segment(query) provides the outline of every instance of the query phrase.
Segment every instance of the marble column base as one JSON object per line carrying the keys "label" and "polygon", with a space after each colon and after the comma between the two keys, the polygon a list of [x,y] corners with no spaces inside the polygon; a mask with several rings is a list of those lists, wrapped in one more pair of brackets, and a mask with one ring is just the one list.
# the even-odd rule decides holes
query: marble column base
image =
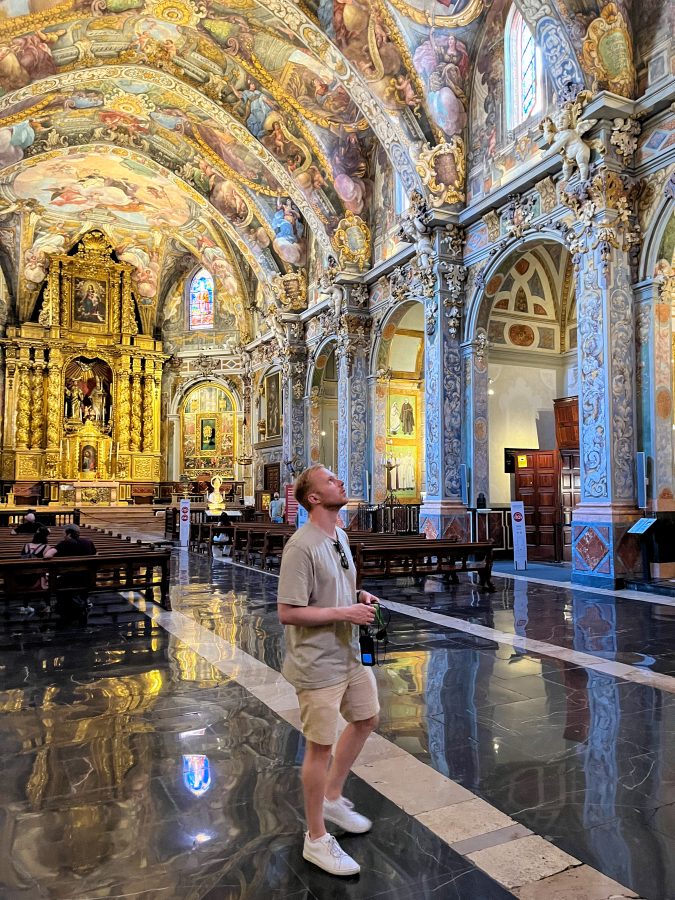
{"label": "marble column base", "polygon": [[640,516],[640,511],[630,508],[594,507],[581,505],[574,511],[572,525],[572,582],[612,589],[621,586],[624,581],[641,573],[642,567],[640,536],[627,534],[628,529]]}
{"label": "marble column base", "polygon": [[460,541],[468,541],[470,534],[470,517],[466,506],[460,502],[454,501],[442,501],[430,500],[422,504],[420,511],[420,532],[426,534],[428,538],[434,539],[440,537],[455,537]]}

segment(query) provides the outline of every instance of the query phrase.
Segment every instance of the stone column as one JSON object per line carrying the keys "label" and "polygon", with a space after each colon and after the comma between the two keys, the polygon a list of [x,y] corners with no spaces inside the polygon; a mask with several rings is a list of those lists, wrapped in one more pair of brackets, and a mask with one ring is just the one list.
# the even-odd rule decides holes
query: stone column
{"label": "stone column", "polygon": [[29,440],[30,388],[30,365],[28,348],[21,347],[19,351],[19,358],[16,373],[16,377],[18,381],[17,404],[15,436],[15,445],[17,449],[27,449]]}
{"label": "stone column", "polygon": [[141,447],[141,424],[142,402],[141,373],[141,364],[142,362],[140,358],[133,358],[132,363],[131,392],[131,398],[129,440],[129,449],[133,452],[138,452]]}
{"label": "stone column", "polygon": [[155,424],[154,420],[155,410],[155,395],[154,362],[146,359],[145,374],[143,385],[143,395],[142,404],[143,414],[142,418],[143,450],[146,453],[153,453],[155,449]]}
{"label": "stone column", "polygon": [[32,367],[31,388],[29,445],[33,449],[41,449],[43,440],[45,408],[44,401],[44,373],[45,369],[44,354],[43,350],[35,350],[36,357]]}
{"label": "stone column", "polygon": [[289,482],[307,466],[305,399],[305,390],[307,374],[307,350],[303,343],[294,342],[288,344],[283,356],[281,369],[283,422],[282,433],[282,466],[281,479],[282,485]]}
{"label": "stone column", "polygon": [[463,415],[465,456],[468,466],[468,506],[476,507],[478,495],[482,493],[489,506],[489,453],[488,430],[488,381],[487,336],[484,330],[479,330],[473,342],[462,345],[462,356],[464,391],[464,410]]}
{"label": "stone column", "polygon": [[615,172],[602,167],[590,181],[578,184],[562,193],[563,201],[574,210],[576,220],[569,238],[576,272],[579,331],[581,500],[573,514],[573,581],[612,588],[622,578],[636,571],[639,561],[639,544],[625,533],[637,516],[635,466],[636,442],[635,407],[635,356],[631,256],[636,239],[634,221],[629,212],[629,194],[623,178]]}
{"label": "stone column", "polygon": [[635,286],[636,316],[637,400],[637,428],[638,446],[647,455],[647,500],[649,509],[655,513],[675,510],[673,475],[673,360],[671,312],[675,294],[675,280],[671,277],[663,280],[650,280]]}
{"label": "stone column", "polygon": [[321,405],[320,388],[317,386],[312,386],[309,395],[306,400],[306,419],[308,423],[308,461],[309,465],[318,463],[320,458],[321,434]]}
{"label": "stone column", "polygon": [[384,370],[369,378],[369,391],[373,441],[372,477],[373,481],[371,492],[372,503],[381,503],[385,500],[387,493],[387,471],[385,467],[387,461],[386,430],[387,399],[391,374],[390,370]]}
{"label": "stone column", "polygon": [[345,313],[340,318],[336,351],[336,360],[338,371],[338,475],[344,482],[349,501],[348,509],[368,500],[367,488],[368,454],[367,438],[369,385],[368,377],[369,338],[370,322],[369,317],[353,313]]}
{"label": "stone column", "polygon": [[436,228],[433,235],[434,254],[427,269],[419,269],[419,278],[425,302],[425,319],[426,497],[420,513],[420,528],[431,536],[456,536],[461,540],[469,537],[468,515],[461,496],[460,469],[462,462],[462,375],[460,337],[466,276],[466,269],[461,263],[462,240],[456,232]]}
{"label": "stone column", "polygon": [[63,357],[59,348],[50,348],[48,363],[47,398],[47,411],[46,415],[47,423],[46,436],[45,477],[50,478],[58,478],[61,452],[60,441],[60,423],[64,413],[62,380]]}
{"label": "stone column", "polygon": [[130,433],[130,371],[131,361],[128,356],[122,356],[120,360],[120,365],[118,371],[118,379],[116,413],[117,435],[120,451],[128,451],[129,447]]}

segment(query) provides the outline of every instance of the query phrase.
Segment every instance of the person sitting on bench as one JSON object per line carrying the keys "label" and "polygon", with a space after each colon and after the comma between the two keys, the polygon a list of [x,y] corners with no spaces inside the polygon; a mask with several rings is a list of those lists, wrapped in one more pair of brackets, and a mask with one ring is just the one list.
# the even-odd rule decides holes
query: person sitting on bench
{"label": "person sitting on bench", "polygon": [[13,528],[9,533],[13,535],[20,534],[35,534],[36,530],[42,525],[36,521],[35,512],[34,510],[29,510],[25,515],[22,522]]}
{"label": "person sitting on bench", "polygon": [[[86,577],[79,573],[66,573],[58,578],[57,613],[66,621],[73,621],[86,625],[91,603],[88,599],[88,593]],[[95,555],[97,551],[93,542],[86,538],[81,537],[79,525],[70,524],[65,527],[65,538],[56,545],[56,557],[86,556]]]}

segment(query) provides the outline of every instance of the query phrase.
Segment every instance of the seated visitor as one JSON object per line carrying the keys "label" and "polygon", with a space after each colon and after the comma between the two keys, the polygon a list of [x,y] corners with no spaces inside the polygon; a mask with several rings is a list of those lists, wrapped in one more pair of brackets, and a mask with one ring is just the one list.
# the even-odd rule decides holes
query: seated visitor
{"label": "seated visitor", "polygon": [[[86,625],[91,603],[88,599],[88,573],[73,572],[64,574],[58,577],[57,586],[57,600],[56,611],[64,622]],[[79,525],[71,524],[65,527],[65,539],[59,542],[55,547],[57,557],[72,557],[96,555],[95,545],[91,540],[81,537]]]}
{"label": "seated visitor", "polygon": [[60,557],[67,556],[83,556],[96,554],[96,549],[94,544],[91,540],[81,537],[79,525],[71,524],[65,527],[65,539],[61,541],[56,545],[55,554]]}
{"label": "seated visitor", "polygon": [[14,535],[19,534],[34,534],[40,523],[37,522],[34,510],[29,510],[25,515],[22,522],[13,528],[9,533]]}
{"label": "seated visitor", "polygon": [[[226,510],[223,510],[220,514],[217,525],[229,526],[233,524]],[[225,544],[229,543],[229,535],[225,533],[216,533],[213,538],[213,544]],[[223,548],[223,553],[225,549]]]}
{"label": "seated visitor", "polygon": [[[55,548],[48,545],[49,529],[44,526],[39,526],[33,538],[23,546],[20,554],[22,558],[48,558],[54,556],[56,552]],[[38,573],[32,572],[25,575],[20,575],[17,580],[17,587],[26,591],[45,591],[49,588],[48,576],[46,572]],[[32,614],[35,610],[30,606],[22,606],[20,610],[21,614]],[[46,604],[42,604],[42,611],[46,610]]]}

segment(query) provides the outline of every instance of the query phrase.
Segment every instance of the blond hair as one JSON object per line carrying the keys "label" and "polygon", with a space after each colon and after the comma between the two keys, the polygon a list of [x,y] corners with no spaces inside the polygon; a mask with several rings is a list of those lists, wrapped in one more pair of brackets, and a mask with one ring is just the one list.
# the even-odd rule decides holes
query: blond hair
{"label": "blond hair", "polygon": [[295,482],[294,489],[294,495],[297,502],[310,512],[312,507],[308,500],[308,496],[312,489],[312,476],[317,471],[325,468],[324,464],[314,464],[306,469],[300,474]]}

